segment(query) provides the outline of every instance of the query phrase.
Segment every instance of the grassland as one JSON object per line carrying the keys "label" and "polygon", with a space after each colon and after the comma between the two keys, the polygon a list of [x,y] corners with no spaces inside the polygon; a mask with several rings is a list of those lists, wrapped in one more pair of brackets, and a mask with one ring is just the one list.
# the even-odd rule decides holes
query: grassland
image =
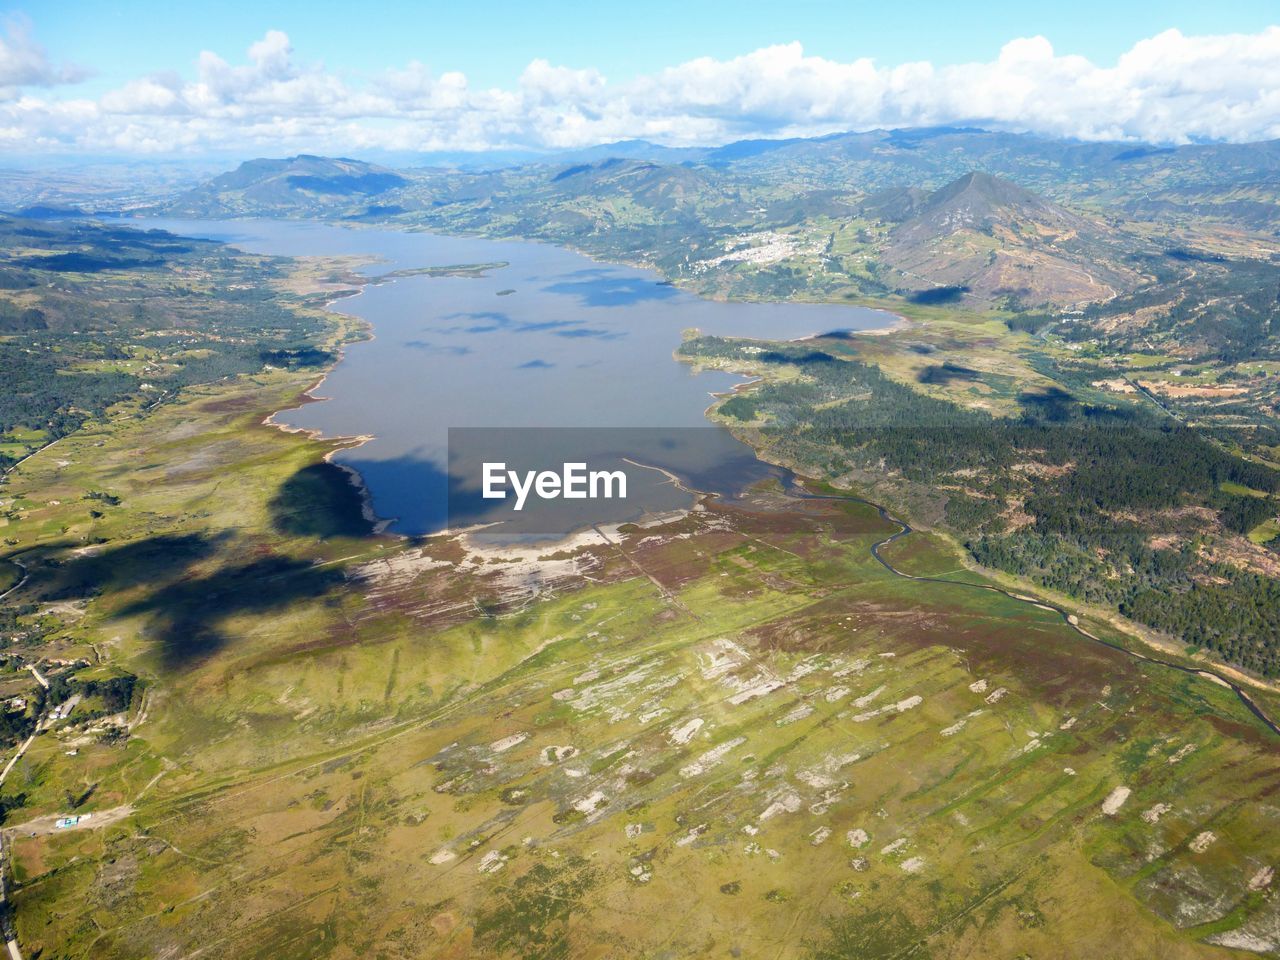
{"label": "grassland", "polygon": [[[888,563],[929,583],[898,578],[869,552],[898,528],[865,505],[767,492],[652,527],[625,527],[554,552],[484,552],[457,538],[407,541],[371,534],[355,491],[325,459],[334,446],[262,425],[264,416],[294,403],[353,329],[341,325],[319,342],[274,344],[312,364],[311,373],[246,353],[253,374],[181,387],[158,406],[132,395],[21,464],[3,486],[1,592],[29,573],[0,622],[16,639],[0,659],[0,696],[41,699],[33,664],[81,700],[39,735],[0,788],[14,929],[27,955],[74,958],[773,957],[1280,957],[1278,740],[1224,685],[1129,656],[1147,639],[1181,664],[1203,664],[1205,652],[1125,622],[1103,598],[1087,604],[1042,581],[1036,594],[1074,611],[1082,628],[1122,649],[1091,644],[1051,609],[974,585],[1028,595],[1026,580],[976,567],[950,502],[1007,497],[992,517],[1021,530],[1028,500],[1052,485],[1037,452],[1006,471],[934,471],[926,484],[843,461],[835,475],[926,528],[882,547]],[[399,222],[567,241],[600,255],[648,263],[708,296],[857,302],[899,312],[912,326],[890,337],[830,337],[787,349],[860,362],[909,399],[1013,423],[1046,396],[1231,430],[1222,446],[1266,450],[1241,432],[1273,398],[1268,359],[1190,358],[1171,341],[1101,343],[1096,330],[986,303],[922,304],[913,277],[886,273],[875,259],[895,228],[847,195],[795,198],[790,183],[721,183],[701,171],[608,163],[564,175],[517,171],[497,194],[398,214]],[[71,375],[174,376],[202,360],[197,343],[144,342],[126,323],[127,349],[79,357]],[[1209,574],[1265,570],[1268,523],[1227,534],[1207,505],[1207,513],[1154,518],[1179,533],[1196,524],[1196,549],[1233,548]],[[296,310],[359,282],[346,260],[271,277]],[[719,409],[736,428],[777,425],[785,407],[759,402],[760,386]],[[773,358],[748,369],[794,391],[807,389],[813,369]],[[54,437],[20,422],[0,447],[12,461]],[[1227,479],[1205,495],[1266,503],[1266,492]],[[72,306],[97,282],[128,280],[126,270],[77,279]],[[1280,699],[1261,687],[1253,695],[1275,716]],[[194,272],[190,295],[208,295],[209,277]],[[53,816],[92,814],[69,830]],[[697,358],[743,370],[741,358]],[[126,708],[110,692],[128,679]]]}
{"label": "grassland", "polygon": [[[4,790],[17,933],[28,954],[73,957],[227,956],[266,957],[854,956],[1230,956],[1228,945],[1277,943],[1280,920],[1266,870],[1280,855],[1275,741],[1223,687],[1083,643],[1048,610],[965,587],[898,580],[871,558],[868,547],[897,529],[861,505],[762,494],[737,506],[712,505],[662,527],[632,528],[541,561],[471,552],[463,542],[296,532],[299,509],[281,510],[282,491],[303,491],[308,516],[345,501],[316,489],[312,470],[329,447],[259,423],[307,385],[303,374],[279,370],[185,393],[149,416],[79,432],[20,467],[9,483],[19,509],[3,530],[34,574],[28,598],[59,625],[44,639],[44,656],[82,657],[144,678],[119,736],[71,719],[39,737]],[[975,579],[943,539],[915,535],[894,544],[892,558],[913,573]],[[59,832],[39,819],[86,795],[84,827]],[[1131,791],[1112,815],[1103,806],[1119,787]],[[83,500],[88,491],[108,492],[119,504]]]}

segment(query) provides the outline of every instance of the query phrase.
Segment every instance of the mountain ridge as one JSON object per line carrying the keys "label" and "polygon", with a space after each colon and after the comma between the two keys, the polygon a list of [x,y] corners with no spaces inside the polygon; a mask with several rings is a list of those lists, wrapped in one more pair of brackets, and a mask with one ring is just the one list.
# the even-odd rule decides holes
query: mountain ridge
{"label": "mountain ridge", "polygon": [[291,211],[298,208],[319,208],[329,205],[329,198],[375,197],[408,184],[410,180],[391,169],[355,159],[300,154],[286,158],[257,158],[243,162],[237,168],[212,178],[205,183],[174,198],[168,206],[168,212],[204,215],[234,215],[238,213]]}
{"label": "mountain ridge", "polygon": [[911,278],[920,278],[986,302],[1006,300],[1021,306],[1078,306],[1113,296],[1137,282],[1137,273],[1119,264],[1117,254],[1124,252],[1124,240],[1093,221],[1008,180],[980,171],[971,171],[923,197],[907,188],[887,192],[878,207],[899,217],[880,252],[883,263],[899,272],[908,286]]}

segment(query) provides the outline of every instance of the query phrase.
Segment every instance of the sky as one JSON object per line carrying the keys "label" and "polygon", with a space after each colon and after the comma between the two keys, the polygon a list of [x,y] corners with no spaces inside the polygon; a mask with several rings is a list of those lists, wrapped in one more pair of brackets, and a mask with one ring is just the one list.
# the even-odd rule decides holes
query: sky
{"label": "sky", "polygon": [[962,123],[1055,136],[1169,143],[1280,138],[1280,3],[1119,0],[1042,4],[993,0],[980,5],[911,0],[884,2],[669,0],[443,3],[224,0],[216,4],[0,0],[0,154],[97,156],[397,152],[503,149],[556,150],[637,137],[671,145],[717,144],[743,138],[817,135],[844,130]]}

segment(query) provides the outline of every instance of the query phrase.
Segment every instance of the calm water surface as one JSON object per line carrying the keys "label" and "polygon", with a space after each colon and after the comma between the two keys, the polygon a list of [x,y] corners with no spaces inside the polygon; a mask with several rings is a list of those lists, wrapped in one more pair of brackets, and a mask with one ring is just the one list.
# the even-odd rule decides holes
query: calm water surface
{"label": "calm water surface", "polygon": [[[884,327],[894,319],[881,311],[836,305],[727,303],[704,300],[661,283],[654,272],[597,262],[549,244],[484,240],[289,221],[147,220],[147,224],[182,234],[225,240],[250,252],[286,256],[359,255],[378,258],[364,273],[447,265],[507,262],[481,277],[410,277],[366,288],[360,296],[338,302],[333,308],[370,322],[374,338],[348,347],[344,358],[314,393],[325,400],[277,415],[279,423],[332,436],[370,435],[375,439],[334,459],[362,474],[378,516],[395,519],[391,529],[408,534],[434,533],[447,525],[448,429],[461,427],[542,428],[706,428],[695,433],[679,430],[664,465],[701,488],[733,496],[769,472],[746,447],[720,428],[708,428],[703,414],[714,393],[727,391],[739,378],[717,372],[695,373],[672,357],[684,330],[695,327],[708,334],[788,340],[833,331]],[[653,487],[627,504],[600,502],[594,523],[634,518],[638,511],[684,506],[690,499],[653,473]],[[608,430],[566,432],[565,437],[608,437]],[[583,525],[580,515],[561,520],[566,528]],[[645,431],[619,431],[617,437],[644,437]],[[582,458],[621,451],[582,450]],[[630,451],[651,463],[653,450]]]}

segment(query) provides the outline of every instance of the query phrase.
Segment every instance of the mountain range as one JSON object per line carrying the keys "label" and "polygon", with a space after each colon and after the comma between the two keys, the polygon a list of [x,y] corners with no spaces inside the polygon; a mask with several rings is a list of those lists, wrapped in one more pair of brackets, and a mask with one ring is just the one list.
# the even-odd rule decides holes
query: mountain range
{"label": "mountain range", "polygon": [[[356,159],[310,156],[252,160],[192,187],[135,207],[136,212],[192,217],[306,217],[565,243],[605,258],[644,263],[711,296],[900,296],[928,303],[961,300],[971,307],[1072,311],[1134,294],[1158,278],[1194,272],[1165,258],[1188,244],[1214,244],[1211,253],[1266,260],[1280,231],[1280,142],[1165,147],[1130,143],[1083,143],[961,128],[844,133],[820,138],[740,142],[716,148],[667,148],[641,141],[609,144],[484,170],[412,166],[396,169]],[[1201,282],[1220,271],[1193,248]],[[70,205],[81,197],[43,197],[41,203]],[[1137,306],[1138,327],[1150,326],[1148,314]],[[1176,314],[1175,295],[1158,314]]]}

